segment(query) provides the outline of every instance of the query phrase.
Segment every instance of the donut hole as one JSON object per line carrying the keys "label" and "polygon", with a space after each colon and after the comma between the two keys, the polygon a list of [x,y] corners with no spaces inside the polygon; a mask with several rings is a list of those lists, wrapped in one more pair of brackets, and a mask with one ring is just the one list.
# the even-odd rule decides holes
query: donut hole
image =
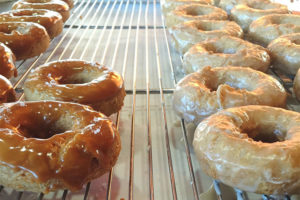
{"label": "donut hole", "polygon": [[196,27],[198,30],[207,31],[222,30],[224,27],[218,23],[214,24],[215,23],[209,23],[205,24],[196,24]]}
{"label": "donut hole", "polygon": [[208,52],[209,51],[212,53],[230,54],[234,54],[238,51],[237,50],[236,48],[232,48],[228,47],[229,48],[224,48],[224,46],[218,45],[208,44],[208,46],[207,44],[205,48]]}
{"label": "donut hole", "polygon": [[253,1],[255,2],[251,2],[247,4],[248,7],[259,10],[263,10],[276,9],[277,9],[281,7],[275,4],[265,4],[267,3],[262,4],[261,2],[257,2]]}
{"label": "donut hole", "polygon": [[252,139],[257,142],[269,143],[273,143],[278,142],[285,141],[286,133],[286,131],[283,131],[279,129],[273,128],[269,128],[273,126],[265,127],[267,126],[260,126],[262,127],[257,127],[253,129],[245,130],[243,131],[247,133],[248,137]]}
{"label": "donut hole", "polygon": [[68,120],[66,120],[70,117],[60,117],[56,120],[49,120],[50,116],[48,118],[46,115],[42,115],[38,113],[28,116],[19,122],[21,123],[16,127],[21,135],[27,138],[31,138],[46,139],[51,137],[57,134],[60,134],[72,129],[73,124]]}
{"label": "donut hole", "polygon": [[60,84],[83,84],[88,83],[94,80],[98,76],[93,76],[96,74],[93,74],[89,71],[86,70],[79,72],[69,75],[65,75],[58,77],[55,78],[56,81]]}
{"label": "donut hole", "polygon": [[300,38],[295,39],[291,40],[291,42],[297,45],[300,45]]}
{"label": "donut hole", "polygon": [[199,16],[209,14],[211,12],[209,8],[208,10],[208,8],[204,10],[196,7],[189,7],[185,10],[186,14],[186,15],[193,16]]}

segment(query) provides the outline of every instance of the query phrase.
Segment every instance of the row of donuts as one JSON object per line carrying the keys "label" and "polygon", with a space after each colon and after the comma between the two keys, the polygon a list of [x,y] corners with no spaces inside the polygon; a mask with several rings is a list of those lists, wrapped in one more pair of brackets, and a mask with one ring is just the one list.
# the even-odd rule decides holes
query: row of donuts
{"label": "row of donuts", "polygon": [[[81,189],[83,185],[109,171],[116,162],[121,149],[120,137],[115,125],[107,116],[119,111],[123,105],[125,94],[124,81],[120,74],[96,62],[91,62],[71,59],[50,62],[31,70],[24,83],[24,91],[25,101],[16,101],[15,92],[10,82],[5,78],[0,78],[1,105],[0,114],[0,137],[2,145],[0,145],[0,158],[1,162],[0,169],[0,185],[18,190],[25,190],[46,193],[60,189],[68,189],[74,191]],[[53,3],[62,3],[56,0],[21,0],[13,5],[13,8],[23,8],[0,14],[0,20],[8,19],[14,21],[36,21],[40,23],[44,21],[56,21],[52,18],[48,20],[47,16],[52,12],[59,16],[61,21],[61,29],[50,32],[54,38],[63,29],[62,16],[54,11],[45,10],[40,7],[61,10],[56,8]],[[21,44],[25,42],[17,37],[22,34],[27,32],[31,39],[40,37],[22,26],[26,25],[43,27],[37,24],[25,22],[4,22],[0,24],[6,24],[8,28],[14,23],[15,27],[7,34],[4,30],[4,35],[11,35],[10,40],[6,40],[10,48],[10,41],[16,38]],[[13,63],[13,53],[3,44],[4,51],[3,55],[10,55],[11,63]],[[31,47],[16,48],[22,53]],[[69,14],[64,13],[64,20],[68,19]],[[26,58],[16,54],[17,59]],[[37,45],[42,45],[41,41],[37,41]],[[32,9],[27,9],[30,4]],[[37,15],[40,19],[34,19]]]}
{"label": "row of donuts", "polygon": [[[198,125],[194,135],[193,146],[199,160],[202,170],[210,176],[226,184],[246,191],[267,194],[293,194],[298,193],[300,186],[296,177],[300,167],[295,161],[300,151],[297,145],[297,136],[299,132],[300,114],[295,112],[275,107],[286,107],[287,93],[278,80],[265,73],[272,63],[277,69],[276,62],[280,63],[280,69],[289,75],[292,67],[295,73],[299,67],[299,60],[300,16],[290,14],[286,6],[265,0],[221,0],[217,2],[210,0],[166,0],[163,6],[166,24],[169,29],[172,44],[183,56],[183,71],[189,74],[178,82],[173,97],[173,106],[176,113],[187,122],[193,122]],[[256,43],[252,43],[242,39],[243,37]],[[229,21],[227,13],[230,15],[230,19],[235,21]],[[264,48],[257,43],[269,47]],[[296,75],[295,84],[299,80]],[[222,8],[211,6],[215,4]],[[288,57],[288,62],[282,59]]]}
{"label": "row of donuts", "polygon": [[44,52],[49,46],[50,40],[59,35],[63,29],[63,24],[68,18],[70,14],[70,10],[73,6],[73,0],[68,0],[64,1],[60,0],[21,0],[15,3],[14,3],[11,11],[0,13],[0,74],[7,78],[11,78],[13,76],[17,77],[17,70],[14,64],[16,60],[21,60],[37,56]]}

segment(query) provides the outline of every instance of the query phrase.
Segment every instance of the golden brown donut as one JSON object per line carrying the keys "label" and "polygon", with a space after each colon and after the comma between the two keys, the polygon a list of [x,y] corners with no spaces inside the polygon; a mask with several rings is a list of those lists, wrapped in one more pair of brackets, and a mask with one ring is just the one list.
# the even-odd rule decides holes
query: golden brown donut
{"label": "golden brown donut", "polygon": [[252,23],[249,28],[249,37],[254,41],[265,46],[266,46],[273,40],[277,38],[282,35],[294,33],[299,33],[300,31],[300,15],[288,14],[276,14],[272,15],[269,15],[261,17],[253,22]]}
{"label": "golden brown donut", "polygon": [[12,85],[8,79],[1,75],[0,76],[0,103],[3,103],[16,101],[16,95],[15,90],[14,90]]}
{"label": "golden brown donut", "polygon": [[183,5],[196,3],[197,4],[212,5],[214,4],[214,0],[167,0],[162,3],[162,10],[164,14],[166,14],[171,11],[175,9],[177,7]]}
{"label": "golden brown donut", "polygon": [[11,187],[17,190],[26,190],[45,193],[59,189],[80,190],[85,183],[102,175],[110,170],[116,162],[120,151],[121,145],[119,134],[113,122],[101,113],[95,111],[89,107],[74,103],[54,101],[41,101],[39,102],[20,102],[3,104],[0,110],[0,137],[1,141],[0,150],[0,170],[2,174],[0,178],[0,184],[7,187]]}
{"label": "golden brown donut", "polygon": [[185,22],[174,26],[169,29],[171,36],[171,40],[172,44],[178,52],[182,53],[182,54],[186,52],[191,47],[196,43],[215,38],[218,38],[222,36],[227,35],[241,38],[243,35],[243,30],[234,22],[229,21],[207,20],[193,20],[191,21]]}
{"label": "golden brown donut", "polygon": [[69,18],[70,14],[69,8],[68,4],[61,0],[19,0],[19,1],[13,4],[12,8],[13,10],[18,9],[45,9],[55,11],[61,14],[62,18],[64,22]]}
{"label": "golden brown donut", "polygon": [[272,41],[268,46],[269,51],[272,59],[273,66],[283,72],[287,74],[295,75],[300,67],[300,33],[293,33],[295,34],[290,34],[281,36],[278,38]]}
{"label": "golden brown donut", "polygon": [[47,50],[50,42],[50,39],[48,34],[44,27],[40,25],[35,23],[25,22],[2,22],[0,25],[0,41],[8,46],[13,52],[17,60],[21,60],[40,55],[42,53]]}
{"label": "golden brown donut", "polygon": [[246,191],[267,194],[299,194],[300,186],[299,176],[300,170],[299,156],[300,148],[299,142],[300,130],[300,114],[296,112],[274,107],[252,105],[248,106],[227,109],[219,112],[209,117],[200,123],[196,129],[193,142],[193,146],[201,167],[212,178],[217,179],[226,184]]}
{"label": "golden brown donut", "polygon": [[253,44],[247,41],[243,40],[239,38],[228,36],[223,36],[223,37],[201,42],[191,47],[188,52],[184,55],[183,60],[183,68],[186,73],[190,73],[198,70],[202,68],[208,66],[215,67],[228,66],[226,65],[249,67],[259,71],[266,72],[270,65],[270,57],[266,49],[258,45]]}
{"label": "golden brown donut", "polygon": [[253,0],[252,1],[248,1],[248,2],[243,4],[237,5],[231,10],[230,18],[235,21],[241,26],[243,30],[247,32],[249,27],[252,22],[260,17],[271,14],[287,14],[289,13],[288,8],[284,5],[277,3],[267,2],[263,2],[259,0]]}
{"label": "golden brown donut", "polygon": [[6,78],[10,78],[13,76],[17,77],[17,70],[14,63],[15,61],[15,57],[11,50],[5,45],[4,44],[0,42],[0,74],[6,77]]}
{"label": "golden brown donut", "polygon": [[294,79],[293,84],[293,90],[296,97],[300,102],[300,70],[298,70]]}
{"label": "golden brown donut", "polygon": [[74,102],[88,105],[108,116],[120,110],[123,105],[123,101],[126,94],[125,93],[124,85],[122,77],[116,72],[98,63],[75,60],[66,60],[64,61],[57,61],[45,64],[39,67],[29,74],[24,84],[25,99],[30,101],[47,100],[54,100]]}
{"label": "golden brown donut", "polygon": [[216,68],[206,67],[185,77],[177,84],[173,97],[173,107],[176,113],[182,118],[188,122],[193,122],[197,124],[206,117],[220,110],[232,107],[247,105],[267,105],[279,107],[284,107],[286,103],[286,93],[283,87],[276,79],[268,75],[250,68],[227,66],[229,67],[220,67]]}
{"label": "golden brown donut", "polygon": [[227,16],[226,12],[219,8],[210,5],[192,4],[186,4],[188,5],[184,5],[176,7],[176,9],[166,14],[165,18],[166,24],[166,26],[170,28],[171,27],[189,20],[227,20]]}
{"label": "golden brown donut", "polygon": [[37,23],[43,26],[47,31],[47,32],[51,39],[57,36],[62,32],[63,28],[63,23],[62,18],[60,14],[56,12],[44,9],[21,9],[17,10],[13,10],[6,12],[0,14],[0,22],[32,22]]}

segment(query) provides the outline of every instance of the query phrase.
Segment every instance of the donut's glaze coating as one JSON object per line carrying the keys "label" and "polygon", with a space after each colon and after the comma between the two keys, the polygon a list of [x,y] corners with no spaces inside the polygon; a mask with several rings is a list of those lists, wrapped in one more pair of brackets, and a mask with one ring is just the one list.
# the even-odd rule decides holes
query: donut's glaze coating
{"label": "donut's glaze coating", "polygon": [[113,122],[100,113],[93,110],[89,107],[78,104],[54,101],[43,101],[39,102],[21,102],[4,104],[0,109],[0,169],[10,169],[9,173],[21,173],[19,177],[12,176],[4,181],[5,174],[0,177],[0,181],[1,185],[12,187],[18,190],[29,190],[37,192],[47,192],[60,189],[78,190],[87,182],[102,175],[110,170],[117,160],[120,150],[120,137]]}
{"label": "donut's glaze coating", "polygon": [[300,114],[296,112],[274,107],[251,105],[223,110],[207,118],[199,124],[195,132],[193,143],[194,150],[198,158],[202,169],[211,177],[231,186],[246,191],[267,194],[299,194],[300,188],[299,173],[300,175],[300,163],[299,159],[300,145]]}
{"label": "donut's glaze coating", "polygon": [[6,77],[7,78],[9,78],[13,76],[17,77],[17,70],[14,63],[15,61],[15,57],[11,50],[5,45],[2,43],[0,43],[0,74]]}
{"label": "donut's glaze coating", "polygon": [[49,10],[43,9],[20,9],[16,10],[13,10],[6,12],[0,14],[0,22],[21,22],[19,21],[28,22],[32,22],[37,23],[41,25],[46,29],[48,34],[49,34],[50,38],[53,38],[59,35],[62,31],[63,27],[63,23],[61,15],[57,12]]}
{"label": "donut's glaze coating", "polygon": [[3,103],[16,101],[16,95],[15,90],[14,90],[12,85],[8,79],[1,75],[0,76],[0,103]]}
{"label": "donut's glaze coating", "polygon": [[49,45],[50,41],[49,35],[47,34],[46,29],[42,26],[38,24],[29,22],[0,22],[0,41],[9,47],[12,51],[18,60],[26,59],[32,57],[37,56],[46,51]]}

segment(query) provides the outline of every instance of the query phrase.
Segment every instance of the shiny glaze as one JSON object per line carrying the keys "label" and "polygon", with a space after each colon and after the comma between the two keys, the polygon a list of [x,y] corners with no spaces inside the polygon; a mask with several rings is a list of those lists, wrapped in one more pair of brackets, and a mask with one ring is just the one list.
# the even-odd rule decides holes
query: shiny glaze
{"label": "shiny glaze", "polygon": [[[22,102],[7,104],[0,108],[0,161],[2,165],[6,165],[16,170],[23,170],[31,173],[34,180],[41,183],[53,179],[57,179],[63,183],[66,188],[73,190],[78,190],[88,181],[101,175],[111,169],[112,165],[116,162],[120,149],[120,140],[119,135],[112,121],[108,119],[102,114],[92,110],[88,107],[77,104],[53,101],[44,102]],[[51,191],[55,189],[56,185],[50,185],[48,189]]]}
{"label": "shiny glaze", "polygon": [[62,31],[63,23],[61,15],[58,13],[50,10],[42,9],[19,9],[17,10],[12,10],[0,14],[0,22],[21,22],[19,21],[26,22],[32,22],[37,23],[45,27],[50,37],[52,38],[58,35]]}
{"label": "shiny glaze", "polygon": [[12,8],[13,10],[20,9],[45,9],[55,11],[61,14],[64,22],[67,20],[70,14],[69,11],[70,9],[67,3],[63,1],[59,0],[21,0],[13,4]]}
{"label": "shiny glaze", "polygon": [[44,27],[40,25],[35,23],[25,22],[2,22],[0,25],[0,41],[9,47],[13,52],[18,60],[25,59],[31,57],[36,56],[45,51],[49,45],[50,39]]}
{"label": "shiny glaze", "polygon": [[64,61],[57,61],[46,64],[34,70],[27,78],[24,85],[25,94],[25,98],[31,100],[31,98],[26,95],[26,90],[36,91],[41,94],[39,98],[40,100],[53,99],[51,100],[71,101],[86,104],[88,104],[112,98],[119,93],[123,87],[123,78],[117,73],[108,68],[97,63],[94,63],[76,60],[66,60]]}
{"label": "shiny glaze", "polygon": [[1,75],[0,76],[0,103],[3,103],[16,101],[16,95],[15,90],[14,90],[12,85],[8,79]]}
{"label": "shiny glaze", "polygon": [[11,50],[5,45],[2,43],[0,43],[0,74],[6,77],[7,78],[9,78],[13,76],[17,77],[17,70],[14,64],[15,60],[15,57]]}

